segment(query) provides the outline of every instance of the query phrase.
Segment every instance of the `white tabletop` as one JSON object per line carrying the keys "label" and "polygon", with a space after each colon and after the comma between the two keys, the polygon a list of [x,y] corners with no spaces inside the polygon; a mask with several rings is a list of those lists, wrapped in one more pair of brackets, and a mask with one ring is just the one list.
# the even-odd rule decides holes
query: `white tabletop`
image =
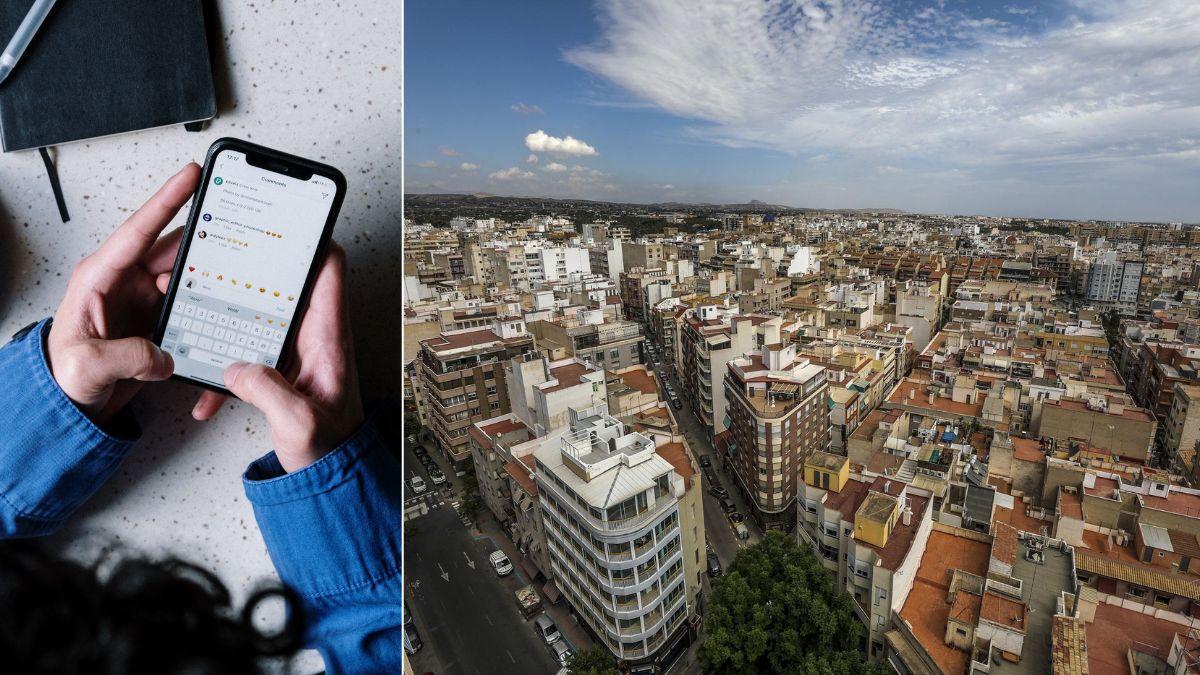
{"label": "white tabletop", "polygon": [[[52,314],[65,288],[72,267],[187,160],[202,161],[209,143],[222,136],[237,137],[329,163],[343,171],[350,185],[334,236],[347,250],[350,262],[352,313],[365,398],[400,390],[401,158],[400,3],[223,3],[219,9],[224,54],[216,64],[219,114],[202,133],[189,133],[179,126],[65,145],[58,150],[58,166],[72,221],[61,223],[40,158],[35,151],[0,155],[0,335],[4,340],[23,325]],[[216,420],[203,424],[192,421],[189,410],[198,391],[184,384],[166,383],[148,387],[133,404],[145,432],[142,441],[114,477],[58,537],[64,542],[94,541],[93,535],[148,553],[170,552],[213,569],[238,594],[274,573],[239,480],[248,462],[270,450],[269,430],[258,413],[240,402],[225,406]]]}

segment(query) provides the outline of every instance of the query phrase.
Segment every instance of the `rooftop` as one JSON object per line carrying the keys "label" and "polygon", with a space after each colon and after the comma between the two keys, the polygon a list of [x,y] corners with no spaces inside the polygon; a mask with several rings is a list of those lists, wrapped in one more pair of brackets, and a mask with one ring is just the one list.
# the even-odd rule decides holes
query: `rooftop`
{"label": "rooftop", "polygon": [[1164,661],[1168,655],[1172,641],[1177,632],[1187,632],[1185,626],[1136,611],[1101,602],[1097,607],[1094,621],[1086,626],[1087,648],[1087,658],[1090,671],[1096,674],[1129,672],[1129,649],[1153,653]]}

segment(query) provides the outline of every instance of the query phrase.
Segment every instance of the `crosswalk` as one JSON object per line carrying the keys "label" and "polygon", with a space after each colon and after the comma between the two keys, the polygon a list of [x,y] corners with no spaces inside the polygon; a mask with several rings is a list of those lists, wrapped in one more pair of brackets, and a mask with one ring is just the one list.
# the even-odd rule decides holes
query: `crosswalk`
{"label": "crosswalk", "polygon": [[405,500],[404,505],[404,518],[406,522],[426,515],[431,511],[437,508],[444,506],[445,502],[437,493],[427,493],[427,494],[411,497]]}

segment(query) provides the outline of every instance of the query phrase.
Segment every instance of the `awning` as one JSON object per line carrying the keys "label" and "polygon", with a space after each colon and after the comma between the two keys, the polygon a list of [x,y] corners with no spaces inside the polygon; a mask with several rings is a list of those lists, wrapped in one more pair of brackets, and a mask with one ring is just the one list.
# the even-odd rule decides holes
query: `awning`
{"label": "awning", "polygon": [[539,571],[531,558],[527,557],[520,564],[521,568],[529,578],[531,580],[539,575]]}
{"label": "awning", "polygon": [[553,581],[550,581],[542,587],[543,595],[552,603],[557,603],[561,596],[561,593]]}

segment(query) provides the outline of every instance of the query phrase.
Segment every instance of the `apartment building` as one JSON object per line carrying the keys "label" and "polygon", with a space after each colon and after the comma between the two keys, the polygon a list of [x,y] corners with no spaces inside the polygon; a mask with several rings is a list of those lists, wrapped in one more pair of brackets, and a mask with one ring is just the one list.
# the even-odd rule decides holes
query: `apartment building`
{"label": "apartment building", "polygon": [[575,308],[574,314],[529,322],[529,329],[536,339],[538,348],[549,353],[556,358],[573,356],[609,370],[619,370],[645,362],[644,345],[645,339],[641,325],[631,321],[606,319],[602,309],[588,308]]}
{"label": "apartment building", "polygon": [[421,393],[428,408],[428,418],[439,449],[459,469],[470,461],[468,430],[473,423],[509,412],[509,402],[505,380],[504,364],[514,358],[534,351],[533,337],[527,332],[524,321],[518,317],[497,317],[490,328],[443,332],[436,337],[423,340],[416,363]]}
{"label": "apartment building", "polygon": [[847,457],[816,451],[803,462],[797,500],[804,507],[798,510],[797,539],[813,547],[826,568],[833,572],[837,585],[853,596],[856,614],[866,627],[864,649],[872,659],[884,657],[886,633],[891,627],[894,614],[905,604],[932,528],[930,495],[899,481],[880,476],[872,479],[852,478]]}
{"label": "apartment building", "polygon": [[1089,268],[1085,296],[1087,300],[1115,307],[1123,312],[1131,314],[1135,312],[1145,263],[1139,260],[1121,260],[1113,250],[1100,255]]}
{"label": "apartment building", "polygon": [[646,322],[654,305],[672,296],[672,274],[667,268],[648,269],[627,267],[628,271],[620,275],[620,290],[623,304],[627,319],[640,323]]}
{"label": "apartment building", "polygon": [[660,445],[607,414],[604,407],[573,411],[569,432],[535,450],[535,477],[554,583],[592,634],[626,667],[638,671],[660,665],[662,657],[693,638],[691,620],[697,612],[705,544],[700,479],[689,451],[681,441]]}
{"label": "apartment building", "polygon": [[827,448],[829,431],[828,387],[825,368],[805,359],[797,359],[795,345],[769,342],[729,361],[723,385],[728,406],[727,415],[729,434],[724,453],[733,470],[736,484],[750,504],[751,515],[763,529],[791,530],[795,523],[795,500],[797,492],[797,476],[808,457]]}
{"label": "apartment building", "polygon": [[1039,422],[1033,430],[1035,434],[1064,444],[1072,440],[1085,442],[1090,447],[1103,450],[1126,459],[1149,463],[1158,423],[1150,412],[1133,404],[1125,394],[1090,394],[1083,398],[1065,396],[1057,400],[1046,401],[1042,404]]}
{"label": "apartment building", "polygon": [[782,318],[760,315],[740,316],[736,309],[713,305],[708,305],[688,310],[683,314],[677,337],[679,348],[676,370],[686,401],[712,440],[726,430],[726,395],[722,384],[727,362],[762,344],[765,336],[770,335],[773,342],[779,341]]}
{"label": "apartment building", "polygon": [[1186,384],[1176,383],[1175,388],[1175,395],[1163,429],[1164,433],[1163,444],[1172,469],[1178,474],[1189,475],[1195,472],[1196,445],[1200,440],[1200,384]]}
{"label": "apartment building", "polygon": [[938,290],[938,284],[909,281],[897,288],[896,309],[896,323],[912,327],[912,342],[915,350],[919,352],[924,350],[940,326],[943,306],[943,297]]}

